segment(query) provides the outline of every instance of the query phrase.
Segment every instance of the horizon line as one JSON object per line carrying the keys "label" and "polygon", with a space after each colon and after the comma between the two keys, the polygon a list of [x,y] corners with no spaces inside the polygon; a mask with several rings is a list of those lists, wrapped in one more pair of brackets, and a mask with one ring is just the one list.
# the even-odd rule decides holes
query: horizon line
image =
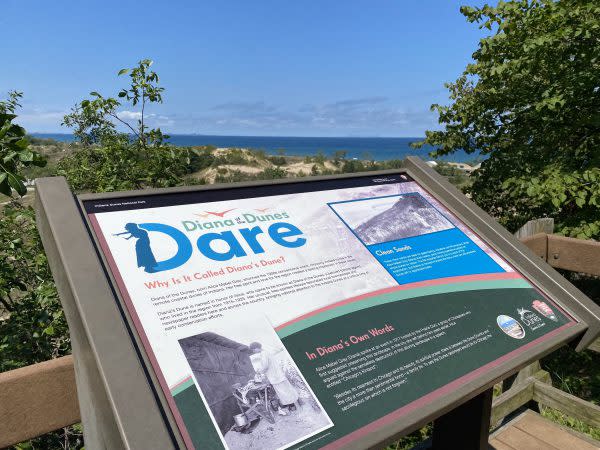
{"label": "horizon line", "polygon": [[[321,136],[315,135],[311,136],[287,135],[255,135],[233,134],[218,134],[196,133],[173,133],[165,132],[164,134],[168,136],[196,136],[200,137],[204,136],[209,137],[242,137],[246,138],[250,137],[265,138],[309,138],[332,139],[425,139],[426,136]],[[73,133],[54,132],[34,131],[26,133],[29,135],[40,135],[44,134],[51,135],[75,136]]]}

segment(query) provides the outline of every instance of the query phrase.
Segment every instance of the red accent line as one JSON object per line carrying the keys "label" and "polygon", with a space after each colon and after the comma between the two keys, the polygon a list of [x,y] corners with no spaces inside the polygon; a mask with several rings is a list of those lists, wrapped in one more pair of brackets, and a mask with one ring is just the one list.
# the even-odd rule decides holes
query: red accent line
{"label": "red accent line", "polygon": [[88,216],[102,250],[128,310],[153,368],[160,385],[165,395],[166,400],[172,412],[186,446],[190,449],[195,449],[194,445],[168,386],[148,339],[124,282],[99,224],[94,214],[89,214]]}
{"label": "red accent line", "polygon": [[312,311],[297,317],[274,328],[278,331],[300,321],[325,311],[337,308],[346,304],[357,302],[375,296],[400,291],[414,289],[424,287],[473,281],[488,280],[511,279],[523,278],[518,272],[500,272],[502,273],[483,274],[469,275],[441,278],[410,283],[402,285],[387,288],[352,297]]}
{"label": "red accent line", "polygon": [[170,388],[171,391],[179,386],[183,384],[192,378],[191,376],[187,376],[187,377],[183,379],[171,387]]}
{"label": "red accent line", "polygon": [[454,390],[459,386],[474,379],[483,373],[514,357],[532,347],[548,339],[562,331],[576,324],[576,322],[570,322],[558,328],[517,349],[516,349],[485,365],[480,367],[469,373],[460,377],[445,385],[406,405],[360,428],[323,447],[323,449],[329,450],[333,450],[341,448],[358,438],[370,433],[388,424],[443,395]]}

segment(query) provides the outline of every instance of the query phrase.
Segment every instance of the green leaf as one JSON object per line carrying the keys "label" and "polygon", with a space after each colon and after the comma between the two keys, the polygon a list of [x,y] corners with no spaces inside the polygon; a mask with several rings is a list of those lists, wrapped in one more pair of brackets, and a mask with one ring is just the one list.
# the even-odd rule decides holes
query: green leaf
{"label": "green leaf", "polygon": [[15,143],[15,146],[24,150],[28,148],[29,144],[29,142],[25,139],[21,139]]}
{"label": "green leaf", "polygon": [[9,131],[12,125],[13,124],[9,121],[6,121],[0,128],[0,139],[2,139]]}
{"label": "green leaf", "polygon": [[4,182],[0,183],[0,192],[8,197],[10,197],[12,192],[8,183],[8,180],[4,180]]}
{"label": "green leaf", "polygon": [[18,116],[14,114],[5,113],[1,113],[0,111],[0,123],[10,122]]}
{"label": "green leaf", "polygon": [[19,137],[24,137],[26,134],[26,130],[22,127],[18,125],[14,124],[13,123],[10,130],[8,131],[14,135],[14,136]]}
{"label": "green leaf", "polygon": [[3,158],[3,162],[5,163],[9,163],[11,161],[16,157],[18,153],[16,152],[11,152]]}
{"label": "green leaf", "polygon": [[45,167],[47,164],[47,159],[43,156],[37,153],[34,153],[33,155],[33,159],[32,163],[36,166],[41,167]]}
{"label": "green leaf", "polygon": [[1,178],[4,174],[4,178],[0,182],[0,193],[10,197],[12,192],[10,186],[8,182],[7,175],[8,174],[4,173],[0,175]]}
{"label": "green leaf", "polygon": [[15,175],[11,173],[8,173],[8,182],[11,188],[15,190],[20,196],[23,196],[27,194],[27,189],[23,182]]}
{"label": "green leaf", "polygon": [[23,162],[33,162],[34,160],[34,154],[32,151],[26,150],[19,153],[19,159]]}
{"label": "green leaf", "polygon": [[128,73],[129,69],[125,68],[123,69],[122,69],[118,72],[118,76],[120,76],[124,74]]}

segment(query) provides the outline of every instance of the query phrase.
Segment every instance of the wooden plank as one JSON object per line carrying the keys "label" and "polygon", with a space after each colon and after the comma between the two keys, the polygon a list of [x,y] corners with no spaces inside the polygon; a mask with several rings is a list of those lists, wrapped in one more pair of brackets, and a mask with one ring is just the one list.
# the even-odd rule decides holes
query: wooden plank
{"label": "wooden plank", "polygon": [[548,372],[542,370],[539,360],[530,364],[519,371],[513,383],[516,384],[524,382],[530,377],[534,377],[540,380],[550,380],[550,376]]}
{"label": "wooden plank", "polygon": [[600,242],[565,237],[554,235],[548,235],[548,253],[547,257],[548,263],[554,267],[572,271],[585,273],[600,276]]}
{"label": "wooden plank", "polygon": [[[519,372],[511,387],[494,399],[492,407],[491,424],[494,425],[502,419],[524,405],[533,400],[533,391],[535,381],[541,381],[547,383],[551,383],[550,374],[546,371],[539,369],[539,361],[527,366]],[[538,371],[533,373],[534,369]]]}
{"label": "wooden plank", "polygon": [[530,412],[524,414],[521,420],[514,424],[515,427],[545,442],[550,445],[563,449],[592,450],[598,450],[598,446],[580,438],[542,417],[538,414]]}
{"label": "wooden plank", "polygon": [[552,234],[554,231],[554,218],[542,218],[538,219],[530,220],[519,229],[513,234],[519,239],[523,239],[521,238],[532,236],[536,234]]}
{"label": "wooden plank", "polygon": [[591,350],[600,353],[600,339],[596,339],[596,340],[592,342],[588,348],[588,350]]}
{"label": "wooden plank", "polygon": [[72,355],[25,367],[0,374],[0,448],[18,443],[78,422],[80,419]]}
{"label": "wooden plank", "polygon": [[495,439],[518,450],[548,450],[555,449],[560,450],[559,448],[549,444],[519,429],[514,426],[510,426],[496,436]]}
{"label": "wooden plank", "polygon": [[493,400],[491,419],[490,422],[493,426],[505,417],[533,399],[534,384],[535,380],[531,379],[514,385],[508,390],[504,392]]}
{"label": "wooden plank", "polygon": [[546,262],[548,254],[547,251],[548,235],[543,233],[539,233],[534,235],[520,238],[521,242],[523,243],[538,256]]}
{"label": "wooden plank", "polygon": [[584,400],[555,388],[542,382],[536,381],[534,385],[534,393],[533,397],[535,401],[552,408],[559,410],[572,417],[577,418],[594,427],[600,427],[600,407]]}
{"label": "wooden plank", "polygon": [[513,447],[506,444],[494,438],[495,439],[490,440],[490,450],[518,450]]}

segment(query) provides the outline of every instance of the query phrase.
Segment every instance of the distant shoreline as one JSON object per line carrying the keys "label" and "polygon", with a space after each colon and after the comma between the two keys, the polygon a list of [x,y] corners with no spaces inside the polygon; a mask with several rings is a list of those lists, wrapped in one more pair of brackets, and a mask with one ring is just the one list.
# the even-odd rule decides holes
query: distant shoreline
{"label": "distant shoreline", "polygon": [[[409,155],[417,155],[424,159],[431,159],[428,154],[434,149],[429,146],[419,149],[414,149],[409,145],[424,138],[416,137],[391,138],[367,137],[287,137],[265,136],[232,136],[210,135],[181,135],[175,134],[170,136],[169,142],[174,145],[190,147],[212,145],[219,148],[242,148],[262,150],[271,155],[277,155],[282,152],[287,156],[296,156],[300,157],[313,156],[321,152],[328,158],[332,158],[335,152],[346,152],[345,159],[351,159],[383,161],[397,159],[403,159]],[[76,139],[71,134],[49,133],[31,133],[32,137],[50,139],[62,142],[70,142]],[[467,155],[463,151],[440,159],[447,161],[458,162],[465,162],[475,159],[478,155]]]}

